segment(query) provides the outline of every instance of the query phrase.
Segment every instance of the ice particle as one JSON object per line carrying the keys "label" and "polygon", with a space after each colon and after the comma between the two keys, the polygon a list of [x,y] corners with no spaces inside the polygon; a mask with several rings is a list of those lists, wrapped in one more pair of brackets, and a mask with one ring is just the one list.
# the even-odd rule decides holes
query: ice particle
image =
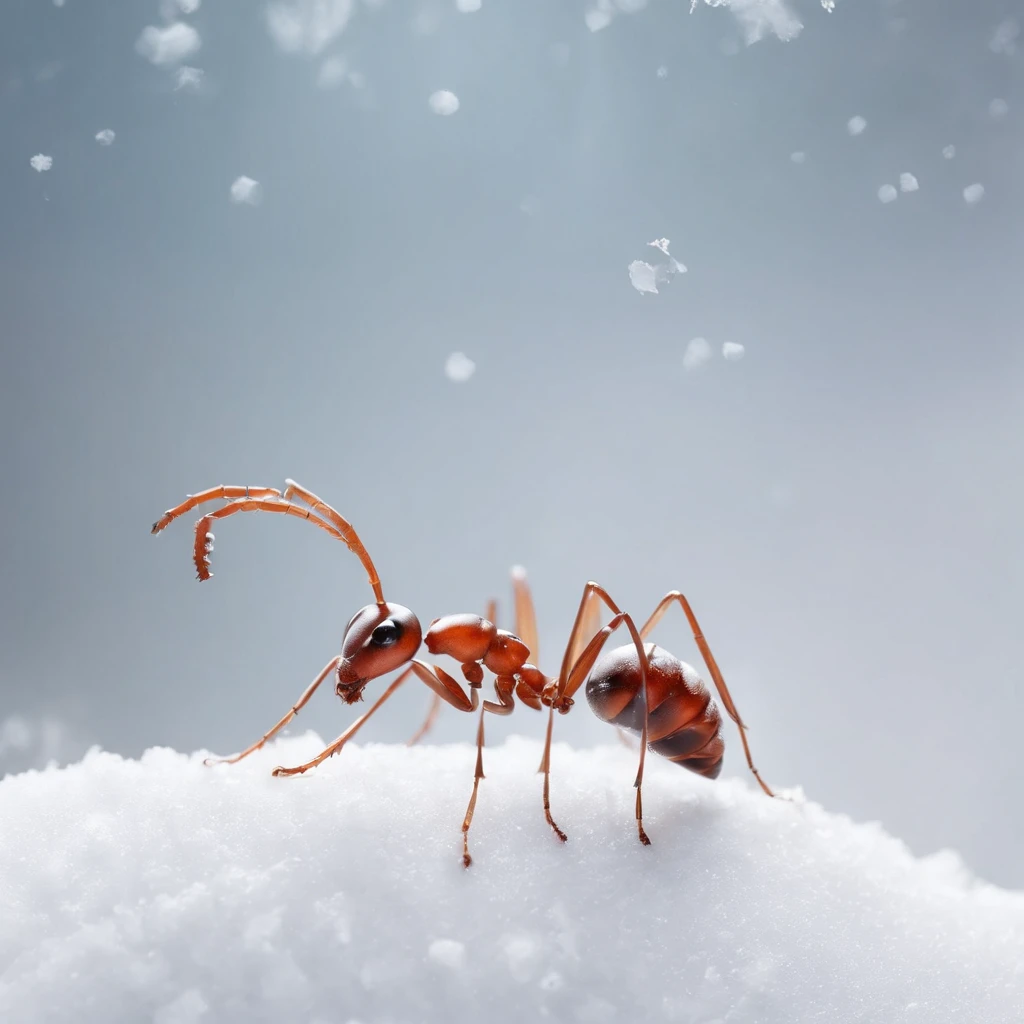
{"label": "ice particle", "polygon": [[479,11],[482,5],[482,0],[455,0],[455,5],[458,11],[462,13],[473,13]]}
{"label": "ice particle", "polygon": [[465,964],[465,947],[463,943],[449,939],[439,939],[430,943],[428,950],[428,956],[435,962],[451,969],[461,969]]}
{"label": "ice particle", "polygon": [[738,361],[743,358],[745,351],[745,346],[739,343],[727,341],[722,344],[722,356],[728,361]]}
{"label": "ice particle", "polygon": [[156,66],[163,66],[179,63],[199,49],[201,44],[199,33],[190,25],[183,22],[174,22],[163,27],[147,26],[142,32],[136,42],[136,51]]}
{"label": "ice particle", "polygon": [[262,189],[258,181],[244,175],[237,178],[232,184],[230,190],[230,198],[233,203],[240,204],[257,205],[262,197]]}
{"label": "ice particle", "polygon": [[191,91],[197,91],[201,88],[205,72],[201,69],[189,66],[184,66],[176,70],[175,79],[175,91],[183,89]]}
{"label": "ice particle", "polygon": [[711,346],[704,337],[696,337],[689,342],[683,356],[683,365],[686,370],[695,369],[709,360],[711,356]]}
{"label": "ice particle", "polygon": [[461,383],[469,380],[475,371],[476,365],[474,361],[461,352],[453,352],[447,358],[444,369],[446,376],[452,381]]}
{"label": "ice particle", "polygon": [[966,202],[972,205],[977,203],[983,198],[985,191],[984,186],[980,183],[974,183],[963,189],[963,196]]}
{"label": "ice particle", "polygon": [[116,133],[110,129],[105,129],[96,133],[95,139],[100,145],[107,146],[111,145],[115,141]]}
{"label": "ice particle", "polygon": [[611,23],[612,15],[609,10],[601,8],[593,8],[586,12],[584,18],[586,26],[590,31],[595,33],[605,28]]}
{"label": "ice particle", "polygon": [[668,73],[668,68],[663,65],[658,67],[656,73],[658,78],[663,79],[667,77]]}
{"label": "ice particle", "polygon": [[898,195],[897,189],[892,184],[885,184],[879,188],[877,194],[880,201],[884,204],[890,203],[897,199]]}
{"label": "ice particle", "polygon": [[656,267],[640,260],[634,260],[628,267],[631,284],[639,293],[658,293]]}
{"label": "ice particle", "polygon": [[852,136],[860,135],[867,128],[867,123],[864,117],[858,115],[851,117],[847,123],[847,131]]}
{"label": "ice particle", "polygon": [[436,114],[444,116],[449,116],[455,113],[459,109],[460,103],[458,97],[452,92],[448,90],[438,90],[431,94],[429,101],[430,108]]}
{"label": "ice particle", "polygon": [[907,172],[900,173],[900,190],[905,193],[914,192],[919,189],[919,182],[914,174]]}
{"label": "ice particle", "polygon": [[951,144],[944,147],[942,151],[942,155],[946,160],[950,160],[954,158],[956,154],[956,149],[954,145]]}
{"label": "ice particle", "polygon": [[1000,119],[1006,116],[1009,110],[1009,106],[1006,100],[999,98],[994,98],[990,103],[988,109],[990,117],[994,119]]}
{"label": "ice particle", "polygon": [[53,161],[53,157],[43,154],[37,154],[30,159],[30,165],[38,172],[48,171],[52,167]]}
{"label": "ice particle", "polygon": [[790,154],[790,160],[796,164],[801,164],[805,162],[806,158],[806,153],[803,151],[795,151]]}

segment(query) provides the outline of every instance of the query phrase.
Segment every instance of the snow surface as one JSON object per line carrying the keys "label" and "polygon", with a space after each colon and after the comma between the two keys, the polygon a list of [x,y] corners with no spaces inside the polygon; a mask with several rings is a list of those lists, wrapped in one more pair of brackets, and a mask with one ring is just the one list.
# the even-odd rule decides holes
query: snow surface
{"label": "snow surface", "polygon": [[580,751],[555,743],[551,807],[570,842],[559,844],[541,815],[540,742],[517,738],[485,751],[485,772],[470,838],[473,866],[462,867],[460,826],[472,785],[474,747],[353,745],[305,777],[271,778],[274,765],[299,763],[323,748],[312,733],[274,743],[239,764],[204,768],[203,757],[154,748],[135,761],[95,750],[74,765],[6,777],[0,786],[0,1020],[28,1024],[377,1022],[676,1021],[706,1024],[900,1024],[1019,1024],[1024,1003],[1024,896],[979,883],[951,853],[918,859],[876,825],[857,824],[802,800],[770,800],[743,780],[703,780],[654,756],[648,758],[644,791],[645,823],[654,845],[640,846],[632,820],[636,755],[619,745]]}

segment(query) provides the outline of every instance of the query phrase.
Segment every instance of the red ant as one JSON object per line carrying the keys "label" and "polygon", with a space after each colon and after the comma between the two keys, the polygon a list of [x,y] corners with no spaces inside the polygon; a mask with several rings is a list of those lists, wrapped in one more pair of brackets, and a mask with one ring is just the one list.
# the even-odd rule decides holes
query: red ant
{"label": "red ant", "polygon": [[[720,713],[698,671],[655,644],[641,644],[674,602],[680,603],[726,712],[738,727],[746,761],[762,790],[770,797],[776,796],[754,766],[745,734],[746,729],[687,597],[675,589],[664,596],[637,634],[630,615],[621,611],[602,586],[587,582],[557,678],[544,677],[540,703],[550,707],[540,771],[544,776],[543,797],[545,817],[560,840],[566,841],[566,835],[553,820],[550,809],[550,763],[554,710],[566,714],[574,704],[573,696],[585,681],[588,705],[599,718],[623,730],[640,736],[640,762],[636,779],[636,816],[639,838],[646,846],[650,843],[642,824],[642,779],[647,748],[704,777],[715,780],[721,772],[724,752]],[[539,661],[535,610],[524,570],[517,567],[512,574],[517,634],[528,642],[535,661]],[[611,633],[624,622],[634,642],[603,653],[603,648]],[[435,700],[423,726],[410,743],[416,742],[429,729],[440,705]],[[599,628],[601,601],[614,615],[607,625]]]}
{"label": "red ant", "polygon": [[[294,481],[286,480],[286,490],[223,485],[190,496],[152,525],[156,535],[176,518],[206,501],[221,499],[229,502],[196,522],[193,558],[200,581],[210,579],[211,522],[240,512],[271,511],[307,519],[347,545],[363,564],[377,603],[362,607],[347,624],[340,654],[331,659],[288,712],[262,738],[237,755],[206,763],[235,763],[259,749],[290,722],[332,671],[336,673],[335,692],[348,704],[361,700],[364,687],[373,679],[406,665],[371,707],[315,758],[297,767],[275,767],[273,776],[302,774],[337,753],[412,673],[436,695],[426,721],[411,743],[429,729],[442,699],[464,713],[481,707],[474,786],[462,827],[464,864],[469,867],[468,834],[483,773],[484,713],[511,714],[516,698],[533,709],[550,708],[541,766],[545,818],[562,841],[568,838],[551,817],[549,796],[550,760],[554,710],[566,714],[574,704],[573,696],[586,680],[588,701],[599,718],[640,735],[636,806],[637,835],[645,845],[650,843],[642,824],[642,778],[647,747],[704,776],[714,779],[720,773],[724,746],[720,734],[721,718],[697,672],[653,644],[645,646],[643,640],[674,600],[682,606],[727,713],[738,725],[748,764],[765,793],[774,796],[753,765],[739,714],[685,596],[676,590],[666,595],[640,631],[598,583],[586,585],[557,679],[547,677],[526,660],[537,646],[534,607],[523,573],[514,573],[517,630],[528,640],[494,626],[493,602],[487,618],[471,614],[446,615],[433,621],[424,635],[416,615],[408,608],[385,601],[379,577],[368,552],[352,526],[337,511]],[[423,642],[432,655],[446,654],[459,662],[470,691],[440,667],[414,658]],[[601,655],[607,639],[621,625],[627,626],[632,643]],[[495,675],[496,702],[478,699],[485,666]],[[613,614],[608,623],[594,633],[599,599]],[[297,496],[307,507],[290,500]]]}

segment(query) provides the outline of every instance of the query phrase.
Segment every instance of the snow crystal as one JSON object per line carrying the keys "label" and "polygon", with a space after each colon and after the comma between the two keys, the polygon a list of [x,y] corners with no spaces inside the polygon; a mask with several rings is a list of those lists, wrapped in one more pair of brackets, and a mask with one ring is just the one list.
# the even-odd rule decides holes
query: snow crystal
{"label": "snow crystal", "polygon": [[984,195],[985,189],[981,183],[974,183],[963,189],[963,197],[968,204],[974,204],[980,201]]}
{"label": "snow crystal", "polygon": [[241,204],[257,205],[262,199],[262,188],[258,181],[243,175],[234,180],[230,189],[230,198],[233,203]]}
{"label": "snow crystal", "polygon": [[43,154],[37,154],[30,159],[30,165],[38,172],[48,171],[52,167],[53,161],[53,157]]}
{"label": "snow crystal", "polygon": [[913,192],[919,190],[919,183],[916,177],[912,174],[908,172],[903,172],[900,176],[900,190],[905,193]]}
{"label": "snow crystal", "polygon": [[290,0],[290,2],[275,2],[267,6],[265,15],[268,31],[280,49],[287,53],[302,53],[308,56],[317,56],[327,48],[345,29],[354,13],[355,0]]}
{"label": "snow crystal", "polygon": [[612,13],[610,9],[606,8],[591,8],[586,11],[584,17],[585,23],[588,29],[592,32],[597,32],[607,27],[612,22]]}
{"label": "snow crystal", "polygon": [[639,260],[634,260],[628,267],[630,280],[634,288],[640,293],[658,293],[656,268],[650,264]]}
{"label": "snow crystal", "polygon": [[656,74],[659,79],[663,79],[667,77],[668,73],[668,69],[665,65],[657,67]]}
{"label": "snow crystal", "polygon": [[482,5],[482,0],[455,0],[455,5],[458,11],[462,13],[473,13],[479,11]]}
{"label": "snow crystal", "polygon": [[877,194],[879,199],[883,204],[887,204],[896,200],[898,196],[897,189],[891,184],[883,184],[878,190]]}
{"label": "snow crystal", "polygon": [[349,70],[347,62],[342,57],[332,56],[323,61],[317,75],[317,85],[323,89],[333,89],[347,81],[354,88],[363,88],[365,84],[365,78],[361,73]]}
{"label": "snow crystal", "polygon": [[[552,812],[570,840],[559,844],[542,816],[539,741],[516,738],[484,751],[485,776],[469,838],[474,866],[462,868],[460,826],[472,786],[475,750],[471,742],[444,747],[353,744],[302,779],[272,779],[273,766],[298,764],[322,749],[321,738],[307,734],[274,742],[239,764],[205,768],[202,758],[154,748],[135,761],[95,750],[71,767],[9,776],[0,783],[0,872],[5,897],[0,922],[0,1021],[48,1024],[346,1022],[688,1021],[769,1024],[918,1021],[922,1024],[1014,1024],[1024,999],[1024,896],[979,882],[952,853],[916,858],[877,824],[856,824],[807,800],[770,800],[746,780],[705,780],[650,755],[642,794],[651,847],[640,846],[633,823],[635,755],[617,743],[581,751],[557,742],[552,753]],[[741,763],[734,728],[729,753]]]}
{"label": "snow crystal", "polygon": [[795,151],[790,154],[790,160],[796,164],[801,164],[805,162],[806,158],[806,153],[803,151]]}
{"label": "snow crystal", "polygon": [[852,136],[857,136],[864,132],[867,126],[867,122],[864,117],[857,115],[849,119],[847,123],[847,131]]}
{"label": "snow crystal", "polygon": [[670,240],[666,238],[659,238],[647,243],[649,246],[657,248],[665,255],[669,255],[669,250]]}
{"label": "snow crystal", "polygon": [[179,63],[200,48],[201,42],[199,34],[192,26],[182,22],[174,22],[163,27],[147,26],[140,35],[136,43],[136,51],[155,65],[162,66]]}
{"label": "snow crystal", "polygon": [[722,344],[722,354],[725,359],[729,361],[737,361],[743,358],[745,351],[745,347],[743,344],[727,341]]}
{"label": "snow crystal", "polygon": [[100,145],[107,146],[111,145],[114,141],[116,137],[116,133],[110,129],[105,129],[96,133],[95,139]]}
{"label": "snow crystal", "polygon": [[189,66],[184,66],[176,70],[175,79],[175,90],[186,89],[192,91],[197,91],[201,88],[205,72],[201,69]]}
{"label": "snow crystal", "polygon": [[951,144],[944,147],[942,151],[942,154],[945,159],[949,160],[954,158],[956,153],[956,149],[954,145]]}
{"label": "snow crystal", "polygon": [[474,374],[476,366],[474,361],[461,352],[453,352],[448,357],[445,364],[445,374],[451,380],[457,382],[465,382]]}
{"label": "snow crystal", "polygon": [[460,103],[459,99],[453,92],[446,90],[438,90],[431,94],[429,98],[429,104],[432,111],[436,114],[444,116],[448,116],[453,114],[459,109]]}
{"label": "snow crystal", "polygon": [[431,960],[446,967],[453,969],[460,969],[465,966],[466,954],[465,945],[459,941],[448,939],[441,939],[431,942],[428,948],[428,955]]}
{"label": "snow crystal", "polygon": [[994,119],[999,119],[1005,117],[1009,110],[1009,106],[1006,100],[999,98],[994,98],[990,103],[988,108],[990,117]]}
{"label": "snow crystal", "polygon": [[1019,24],[1012,18],[1004,21],[997,27],[990,41],[989,46],[992,52],[1009,56],[1013,56],[1016,51],[1016,44],[1019,33]]}
{"label": "snow crystal", "polygon": [[683,356],[683,365],[686,370],[695,369],[709,360],[711,356],[711,346],[704,337],[696,337],[689,342]]}

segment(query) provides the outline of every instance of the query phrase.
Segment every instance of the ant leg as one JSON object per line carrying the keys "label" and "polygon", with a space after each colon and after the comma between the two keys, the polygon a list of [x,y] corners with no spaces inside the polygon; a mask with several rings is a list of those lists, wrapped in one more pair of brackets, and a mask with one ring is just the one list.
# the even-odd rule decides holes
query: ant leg
{"label": "ant leg", "polygon": [[279,766],[274,769],[272,773],[274,777],[301,774],[318,765],[328,758],[339,752],[343,747],[362,727],[366,722],[380,707],[408,678],[413,671],[411,664],[388,686],[384,692],[370,708],[323,751],[313,759],[297,767],[287,768]]}
{"label": "ant leg", "polygon": [[664,596],[640,631],[641,637],[646,637],[659,621],[672,603],[678,601],[688,621],[696,643],[702,655],[725,709],[737,726],[748,766],[762,789],[769,797],[775,797],[774,792],[764,781],[754,764],[745,733],[747,729],[739,714],[717,663],[703,634],[686,596],[676,589]]}
{"label": "ant leg", "polygon": [[[442,697],[435,692],[429,706],[426,717],[421,725],[411,738],[407,742],[407,746],[416,745],[434,726],[441,707]],[[487,604],[484,617],[489,621],[496,624],[497,605],[492,598]]]}
{"label": "ant leg", "polygon": [[[553,820],[550,809],[550,759],[553,730],[554,698],[560,696],[568,679],[570,668],[577,663],[587,643],[592,639],[599,629],[598,601],[603,600],[614,614],[620,610],[603,589],[595,582],[588,582],[585,587],[563,659],[559,680],[554,681],[553,691],[548,694],[545,702],[549,703],[549,716],[541,762],[537,772],[544,774],[543,797],[545,818],[561,841],[567,841],[567,836]],[[566,713],[571,705],[571,699],[568,706],[559,707],[560,713]]]}
{"label": "ant leg", "polygon": [[539,643],[534,604],[524,568],[516,565],[511,571],[514,598],[515,618],[515,633],[526,645],[530,651],[530,661],[535,665],[539,665]]}
{"label": "ant leg", "polygon": [[468,868],[472,862],[468,846],[468,833],[476,806],[479,783],[484,776],[482,754],[484,743],[484,715],[487,707],[481,707],[477,733],[477,757],[472,792],[462,826],[463,842],[463,861],[464,867]]}
{"label": "ant leg", "polygon": [[389,686],[371,707],[315,758],[299,766],[291,768],[278,767],[273,770],[273,776],[300,774],[318,765],[338,752],[363,726],[367,721],[410,675],[414,674],[450,704],[463,711],[474,711],[479,705],[478,688],[472,688],[470,697],[466,696],[459,683],[440,668],[413,660]]}
{"label": "ant leg", "polygon": [[435,723],[441,707],[442,699],[438,694],[434,693],[425,719],[414,735],[407,742],[406,746],[411,746],[415,745],[428,733]]}
{"label": "ant leg", "polygon": [[[555,699],[554,705],[566,711],[573,705],[572,697],[589,675],[600,653],[611,634],[623,623],[627,626],[637,652],[641,675],[641,688],[644,704],[644,721],[641,733],[638,770],[634,785],[637,791],[635,811],[639,840],[645,845],[650,845],[650,840],[643,827],[642,816],[642,785],[649,731],[648,664],[647,654],[640,635],[630,615],[616,610],[616,614],[592,639],[567,674],[562,691]],[[595,584],[589,584],[608,604],[612,603],[606,592]]]}
{"label": "ant leg", "polygon": [[305,705],[319,686],[332,670],[337,666],[340,656],[335,656],[324,668],[286,715],[258,741],[240,753],[228,758],[208,758],[204,760],[205,765],[236,763],[263,747],[267,741],[275,735],[293,719],[301,708]]}

